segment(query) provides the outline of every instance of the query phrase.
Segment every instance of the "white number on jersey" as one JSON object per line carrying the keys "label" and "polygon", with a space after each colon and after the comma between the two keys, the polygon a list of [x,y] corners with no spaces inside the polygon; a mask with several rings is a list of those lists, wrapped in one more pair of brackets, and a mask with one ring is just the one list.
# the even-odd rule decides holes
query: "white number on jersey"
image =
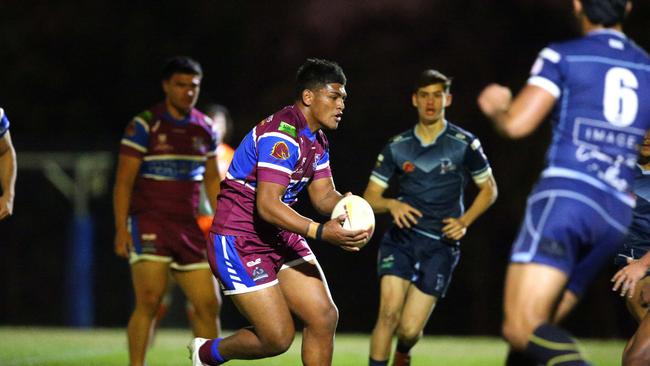
{"label": "white number on jersey", "polygon": [[638,97],[635,90],[638,88],[638,81],[636,77],[630,70],[620,67],[613,67],[607,73],[605,77],[603,104],[603,112],[605,119],[614,125],[620,127],[625,127],[631,125],[634,121],[637,115],[638,109]]}

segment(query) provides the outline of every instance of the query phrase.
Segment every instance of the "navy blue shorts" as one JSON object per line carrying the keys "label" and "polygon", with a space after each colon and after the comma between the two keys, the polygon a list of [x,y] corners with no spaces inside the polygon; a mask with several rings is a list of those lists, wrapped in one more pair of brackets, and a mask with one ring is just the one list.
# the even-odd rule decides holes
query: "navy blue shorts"
{"label": "navy blue shorts", "polygon": [[525,218],[511,252],[511,263],[538,263],[552,266],[566,273],[569,277],[567,288],[580,297],[598,273],[615,255],[621,244],[632,218],[632,208],[617,198],[590,185],[577,180],[557,178],[547,178],[541,180],[528,198]]}
{"label": "navy blue shorts", "polygon": [[449,244],[423,235],[410,230],[405,230],[394,227],[384,235],[380,244],[378,255],[378,277],[389,274],[408,280],[414,284],[420,291],[438,298],[444,297],[452,277],[452,274],[460,259],[460,250],[458,246]]}

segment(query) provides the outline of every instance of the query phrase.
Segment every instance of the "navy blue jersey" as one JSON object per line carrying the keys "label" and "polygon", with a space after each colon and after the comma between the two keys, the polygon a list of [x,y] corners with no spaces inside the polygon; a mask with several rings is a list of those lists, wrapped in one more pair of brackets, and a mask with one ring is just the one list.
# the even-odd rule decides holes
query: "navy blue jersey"
{"label": "navy blue jersey", "polygon": [[561,177],[580,180],[616,196],[631,207],[634,203],[631,193],[637,154],[637,146],[650,126],[650,57],[623,34],[612,30],[598,30],[578,39],[550,45],[542,50],[532,69],[528,83],[543,88],[558,99],[552,115],[553,139],[547,154],[547,169],[543,172],[543,177]]}
{"label": "navy blue jersey", "polygon": [[463,192],[470,175],[478,184],[486,181],[491,175],[491,168],[478,139],[470,133],[445,120],[443,129],[437,138],[429,144],[423,144],[413,128],[392,138],[379,155],[370,179],[382,187],[387,187],[391,176],[396,175],[399,185],[399,200],[409,204],[422,212],[423,216],[413,230],[439,240],[444,218],[461,216],[464,211],[463,202]]}
{"label": "navy blue jersey", "polygon": [[625,241],[626,246],[645,249],[646,250],[650,249],[650,170],[644,170],[638,167],[636,176],[634,182],[634,191],[636,198],[636,206],[633,215],[633,221],[629,228],[629,231]]}
{"label": "navy blue jersey", "polygon": [[6,116],[3,109],[1,107],[0,110],[0,138],[1,138],[5,135],[9,128],[9,121]]}

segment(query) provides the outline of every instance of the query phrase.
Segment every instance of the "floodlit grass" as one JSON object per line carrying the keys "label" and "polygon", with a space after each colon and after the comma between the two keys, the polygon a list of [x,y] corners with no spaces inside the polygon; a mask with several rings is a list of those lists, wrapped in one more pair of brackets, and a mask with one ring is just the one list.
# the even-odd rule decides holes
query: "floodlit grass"
{"label": "floodlit grass", "polygon": [[[121,329],[104,329],[78,330],[62,328],[26,328],[0,327],[0,365],[5,366],[93,366],[124,366],[128,364],[125,330]],[[427,336],[413,350],[412,364],[427,366],[439,365],[450,366],[481,366],[502,365],[506,350],[505,344],[499,338],[479,337],[437,337]],[[159,333],[154,345],[148,354],[148,366],[167,366],[190,365],[185,346],[191,338],[190,332],[183,330],[163,329]],[[368,335],[338,334],[333,364],[337,366],[362,366],[367,364]],[[591,360],[598,366],[620,365],[620,356],[625,343],[621,340],[603,341],[589,340],[582,343]],[[226,363],[233,366],[242,365],[288,366],[300,365],[300,340],[298,336],[289,351],[275,358],[255,361],[233,361]]]}

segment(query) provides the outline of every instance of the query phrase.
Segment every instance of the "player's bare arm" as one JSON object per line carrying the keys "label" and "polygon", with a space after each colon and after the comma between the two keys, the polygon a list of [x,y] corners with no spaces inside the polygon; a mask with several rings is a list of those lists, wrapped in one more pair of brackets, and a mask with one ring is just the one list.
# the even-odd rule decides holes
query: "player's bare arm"
{"label": "player's bare arm", "polygon": [[262,219],[276,226],[308,237],[313,239],[319,236],[323,240],[336,245],[344,247],[356,247],[357,250],[364,245],[368,235],[366,231],[362,230],[351,231],[343,229],[341,225],[345,218],[344,216],[325,222],[321,230],[321,235],[318,235],[318,224],[298,213],[290,207],[283,203],[281,199],[285,192],[286,187],[280,184],[262,181],[258,184],[256,193],[256,207]]}
{"label": "player's bare arm", "polygon": [[479,189],[479,192],[469,208],[460,218],[454,218],[450,217],[442,220],[445,225],[442,229],[443,233],[445,236],[454,240],[459,240],[466,234],[467,228],[491,206],[495,202],[498,195],[498,191],[495,179],[491,174],[485,181],[476,184]]}
{"label": "player's bare arm", "polygon": [[10,132],[7,131],[0,140],[0,173],[0,184],[3,193],[0,197],[0,220],[4,219],[12,214],[15,191],[16,171],[16,155],[11,141]]}
{"label": "player's bare arm", "polygon": [[385,188],[376,183],[371,180],[368,184],[364,193],[363,197],[369,202],[375,213],[381,213],[390,212],[396,225],[400,228],[410,228],[418,222],[418,218],[423,216],[421,212],[408,204],[392,198],[385,198],[383,195]]}
{"label": "player's bare arm", "polygon": [[206,164],[206,171],[204,177],[204,183],[207,195],[210,202],[210,205],[213,211],[213,213],[216,208],[216,203],[217,197],[219,193],[220,187],[220,178],[218,166],[218,162],[217,158],[213,156],[207,159]]}
{"label": "player's bare arm", "polygon": [[611,280],[614,284],[612,290],[617,292],[620,288],[620,295],[623,296],[627,295],[632,299],[634,292],[637,283],[646,276],[647,272],[650,268],[650,251],[642,257],[637,260],[631,258],[627,258],[628,264],[617,272],[612,278]]}
{"label": "player's bare arm", "polygon": [[524,87],[516,97],[512,101],[512,94],[509,88],[503,86],[498,84],[491,84],[482,91],[478,98],[478,105],[485,115],[493,121],[497,130],[505,136],[513,139],[517,139],[525,137],[532,133],[544,119],[554,106],[556,98],[547,91],[535,85],[528,85]]}
{"label": "player's bare arm", "polygon": [[142,161],[138,158],[120,154],[118,159],[118,163],[113,198],[115,226],[116,231],[114,243],[115,254],[128,259],[129,253],[133,246],[132,239],[128,231],[127,224],[127,220],[133,187],[137,175]]}

